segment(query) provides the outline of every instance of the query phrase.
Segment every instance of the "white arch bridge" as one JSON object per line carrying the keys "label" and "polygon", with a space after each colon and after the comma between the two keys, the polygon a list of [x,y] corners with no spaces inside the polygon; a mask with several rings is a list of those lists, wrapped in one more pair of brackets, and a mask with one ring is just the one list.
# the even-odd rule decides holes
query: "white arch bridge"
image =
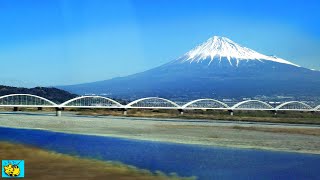
{"label": "white arch bridge", "polygon": [[57,104],[45,98],[39,96],[28,94],[9,94],[11,95],[0,96],[0,107],[13,107],[16,111],[19,107],[34,108],[56,108],[57,116],[61,116],[61,111],[65,108],[97,108],[120,109],[126,114],[128,109],[171,109],[178,110],[182,115],[184,110],[228,110],[232,116],[234,111],[271,111],[275,113],[278,111],[293,111],[320,112],[320,105],[313,107],[303,102],[295,101],[289,101],[274,107],[271,105],[265,102],[257,100],[249,100],[240,102],[231,106],[230,106],[225,103],[218,100],[212,99],[199,99],[180,105],[170,100],[162,98],[156,97],[151,97],[143,98],[136,100],[124,105],[112,99],[106,97],[98,96],[82,96],[71,99],[61,104]]}

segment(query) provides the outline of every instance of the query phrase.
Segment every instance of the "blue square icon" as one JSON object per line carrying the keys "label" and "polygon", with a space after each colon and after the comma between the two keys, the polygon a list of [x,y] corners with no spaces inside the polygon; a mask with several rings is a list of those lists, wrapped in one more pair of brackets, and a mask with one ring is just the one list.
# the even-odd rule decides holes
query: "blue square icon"
{"label": "blue square icon", "polygon": [[2,174],[2,178],[23,178],[24,176],[24,160],[2,160],[2,164],[1,168]]}

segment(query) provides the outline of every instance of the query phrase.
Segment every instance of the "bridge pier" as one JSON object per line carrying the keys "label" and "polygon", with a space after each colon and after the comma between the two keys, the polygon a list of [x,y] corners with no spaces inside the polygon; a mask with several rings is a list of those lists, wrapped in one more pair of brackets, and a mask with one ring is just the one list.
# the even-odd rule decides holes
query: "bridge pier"
{"label": "bridge pier", "polygon": [[59,117],[63,114],[62,113],[63,108],[56,108],[56,116]]}
{"label": "bridge pier", "polygon": [[14,107],[13,110],[15,112],[17,112],[19,110],[18,107]]}
{"label": "bridge pier", "polygon": [[272,112],[273,112],[276,117],[277,114],[277,110],[273,110]]}
{"label": "bridge pier", "polygon": [[228,110],[231,116],[235,115],[234,114],[234,111],[232,110]]}
{"label": "bridge pier", "polygon": [[127,113],[127,109],[123,109],[123,115],[125,115],[126,117]]}
{"label": "bridge pier", "polygon": [[180,114],[181,115],[185,114],[184,113],[183,109],[178,109],[178,110]]}

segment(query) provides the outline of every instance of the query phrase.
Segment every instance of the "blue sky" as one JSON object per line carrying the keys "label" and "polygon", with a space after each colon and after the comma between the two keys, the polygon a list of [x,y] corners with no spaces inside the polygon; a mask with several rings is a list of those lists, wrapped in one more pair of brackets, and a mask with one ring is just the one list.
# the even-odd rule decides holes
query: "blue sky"
{"label": "blue sky", "polygon": [[13,79],[32,82],[38,85],[60,85],[81,83],[108,79],[119,76],[123,76],[143,71],[173,60],[214,35],[225,36],[238,43],[264,54],[270,55],[272,54],[308,68],[320,69],[320,14],[319,10],[320,4],[315,0],[306,1],[252,0],[243,1],[229,0],[222,1],[206,0],[82,0],[0,0],[0,45],[1,79]]}

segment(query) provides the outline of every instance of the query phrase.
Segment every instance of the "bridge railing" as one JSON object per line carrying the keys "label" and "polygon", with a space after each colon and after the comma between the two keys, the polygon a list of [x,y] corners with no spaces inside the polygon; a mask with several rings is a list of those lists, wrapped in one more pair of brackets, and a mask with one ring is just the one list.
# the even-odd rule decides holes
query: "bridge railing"
{"label": "bridge railing", "polygon": [[238,103],[231,107],[233,108],[230,109],[235,110],[273,110],[274,108],[274,107],[267,103],[262,101],[256,100],[245,100],[247,101],[243,101]]}
{"label": "bridge railing", "polygon": [[286,102],[280,105],[275,108],[277,110],[288,111],[292,110],[296,110],[311,111],[315,109],[303,102],[295,101],[289,101],[291,102]]}
{"label": "bridge railing", "polygon": [[126,105],[125,108],[130,109],[130,108],[135,109],[139,108],[146,109],[150,109],[154,108],[161,109],[180,109],[181,107],[177,104],[174,102],[164,98],[154,97],[148,97],[146,98],[142,98],[134,101]]}
{"label": "bridge railing", "polygon": [[56,107],[59,106],[55,103],[45,98],[39,96],[28,94],[10,94],[12,95],[8,95],[2,96],[0,98],[0,107]]}
{"label": "bridge railing", "polygon": [[58,106],[60,107],[63,108],[123,108],[123,105],[116,101],[112,99],[100,96],[80,96],[82,97],[77,97],[73,99],[67,101]]}
{"label": "bridge railing", "polygon": [[182,109],[229,109],[230,107],[226,104],[220,101],[213,99],[196,99],[198,100],[191,101],[182,106]]}
{"label": "bridge railing", "polygon": [[99,96],[82,96],[71,99],[61,104],[57,104],[45,98],[39,96],[28,94],[9,94],[11,95],[0,96],[0,107],[52,107],[60,109],[65,108],[107,108],[130,109],[166,109],[189,110],[204,109],[238,111],[245,110],[252,111],[250,110],[279,111],[320,111],[320,104],[314,108],[304,102],[296,101],[291,101],[283,103],[275,107],[265,102],[257,100],[250,100],[244,101],[237,103],[232,106],[228,105],[221,101],[209,98],[205,99],[199,99],[188,102],[184,104],[174,102],[165,98],[153,97],[141,98],[124,105],[110,98]]}

